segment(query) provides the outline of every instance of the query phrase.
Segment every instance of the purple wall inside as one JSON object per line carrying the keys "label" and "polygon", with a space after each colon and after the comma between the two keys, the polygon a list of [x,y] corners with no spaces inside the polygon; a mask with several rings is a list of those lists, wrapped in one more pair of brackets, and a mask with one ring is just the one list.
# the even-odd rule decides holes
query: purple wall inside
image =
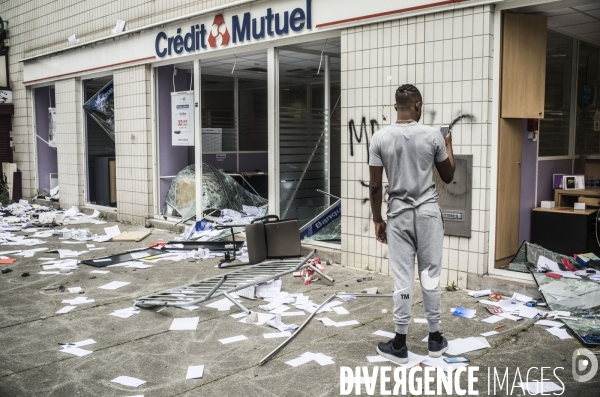
{"label": "purple wall inside", "polygon": [[[187,166],[194,163],[194,147],[180,146],[174,146],[171,144],[172,140],[171,129],[171,97],[170,93],[173,92],[173,66],[170,65],[157,68],[158,116],[159,121],[158,125],[159,133],[159,153],[160,163],[159,176],[174,176],[180,171]],[[188,72],[180,69],[175,77],[175,91],[182,91],[189,90],[190,82]],[[160,201],[161,211],[164,204],[164,200],[171,182],[173,178],[160,178]]]}
{"label": "purple wall inside", "polygon": [[526,127],[526,119],[523,122],[523,130],[521,170],[520,203],[519,238],[519,245],[525,240],[530,240],[531,228],[531,217],[532,209],[536,207],[535,198],[537,151],[537,142],[529,139]]}
{"label": "purple wall inside", "polygon": [[264,172],[268,172],[268,153],[240,153],[239,158],[239,166],[240,172],[252,172],[257,171]]}
{"label": "purple wall inside", "polygon": [[[37,145],[37,161],[39,186],[40,190],[45,188],[50,189],[50,180],[49,173],[58,173],[57,160],[57,150],[48,146],[44,141],[36,137]],[[55,106],[54,90],[49,89],[52,87],[42,87],[35,89],[35,98],[36,126],[35,130],[38,136],[48,142],[48,129],[49,125],[48,114],[48,109],[51,104]]]}
{"label": "purple wall inside", "polygon": [[540,201],[550,201],[554,200],[554,193],[552,183],[553,174],[572,174],[572,165],[573,161],[569,159],[564,160],[553,160],[539,161],[538,166],[538,194],[537,196],[538,206]]}
{"label": "purple wall inside", "polygon": [[216,154],[203,154],[202,158],[204,163],[208,164],[218,169],[228,173],[237,172],[237,164],[236,153],[226,153],[221,156],[225,155],[225,158],[219,161]]}

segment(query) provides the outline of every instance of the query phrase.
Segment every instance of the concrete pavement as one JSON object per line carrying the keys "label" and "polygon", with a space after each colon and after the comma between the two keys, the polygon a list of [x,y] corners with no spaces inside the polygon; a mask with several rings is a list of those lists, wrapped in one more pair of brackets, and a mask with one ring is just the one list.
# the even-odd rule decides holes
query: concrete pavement
{"label": "concrete pavement", "polygon": [[[95,268],[83,265],[71,275],[38,275],[41,261],[35,258],[58,256],[54,254],[37,253],[33,258],[19,258],[11,267],[14,271],[0,276],[0,396],[198,396],[332,396],[340,394],[340,366],[372,368],[390,363],[368,363],[366,356],[376,355],[376,343],[385,339],[372,333],[378,330],[394,331],[391,319],[392,303],[391,298],[362,298],[342,304],[351,313],[346,315],[324,314],[336,321],[358,320],[361,325],[337,328],[327,327],[315,320],[288,346],[263,367],[257,363],[285,339],[264,339],[263,334],[277,331],[270,327],[242,324],[229,315],[239,311],[220,312],[204,306],[193,312],[177,308],[169,308],[162,311],[143,309],[141,314],[125,319],[110,316],[111,311],[130,307],[136,297],[226,272],[215,267],[216,259],[201,261],[159,262],[149,269],[138,270],[119,267],[108,268],[109,274],[90,274]],[[510,395],[507,391],[488,394],[488,367],[504,372],[508,366],[511,386],[518,366],[524,382],[527,370],[532,367],[551,367],[543,376],[558,383],[551,373],[555,367],[565,367],[556,372],[565,386],[565,396],[599,396],[600,374],[587,383],[576,383],[571,375],[571,355],[580,345],[575,339],[561,340],[526,319],[519,322],[506,320],[499,334],[486,338],[492,347],[466,354],[473,366],[479,366],[477,388],[481,395]],[[442,330],[448,339],[475,336],[494,329],[495,325],[478,321],[489,316],[483,306],[463,291],[442,293]],[[373,274],[373,280],[358,283],[356,279],[365,275],[365,271],[332,264],[326,271],[337,280],[333,286],[322,280],[305,287],[299,279],[287,275],[283,280],[283,291],[302,292],[318,303],[337,291],[359,292],[365,288],[376,286],[381,293],[390,293],[393,285],[390,276]],[[151,236],[138,243],[94,243],[107,249],[83,254],[79,259],[95,258],[175,238],[175,233],[153,229]],[[427,324],[411,324],[408,342],[410,350],[421,355],[427,354],[427,344],[421,341],[427,334]],[[332,356],[335,365],[321,366],[314,361],[294,368],[284,363],[308,351]],[[94,352],[82,358],[62,353],[57,343],[79,341],[93,338],[97,343],[83,348]],[[200,316],[200,323],[195,331],[168,331],[174,318]],[[96,303],[80,305],[67,314],[54,314],[64,305],[60,301],[86,295]],[[148,381],[136,389],[109,382],[122,374]],[[476,319],[461,318],[450,315],[450,309],[457,305],[478,310]],[[184,380],[189,365],[205,365],[203,379]],[[43,247],[83,250],[86,245],[66,245],[52,236]],[[80,286],[86,292],[82,295],[43,289],[61,284],[67,287]],[[423,317],[419,286],[415,283],[413,317]],[[104,290],[97,287],[112,281],[126,281],[132,283],[117,290]],[[243,334],[249,339],[224,346],[217,340]],[[101,234],[107,225],[77,225]],[[284,318],[284,322],[302,323],[304,316]],[[263,302],[244,300],[246,307],[255,308]],[[120,224],[121,231],[142,229]],[[530,375],[540,379],[540,370],[531,370]],[[22,272],[30,272],[30,277],[21,277]],[[520,388],[513,395],[523,395]]]}

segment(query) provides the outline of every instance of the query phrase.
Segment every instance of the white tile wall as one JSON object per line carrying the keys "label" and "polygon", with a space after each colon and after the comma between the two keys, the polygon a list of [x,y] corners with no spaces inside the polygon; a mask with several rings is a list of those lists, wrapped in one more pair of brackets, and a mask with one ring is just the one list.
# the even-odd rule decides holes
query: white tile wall
{"label": "white tile wall", "polygon": [[353,136],[354,155],[350,154],[348,122],[354,119],[359,134],[361,119],[376,120],[380,128],[396,120],[393,106],[395,88],[404,83],[415,84],[423,94],[424,108],[423,123],[433,125],[448,124],[459,112],[475,114],[476,122],[472,124],[459,124],[452,130],[455,154],[474,154],[473,186],[472,235],[470,239],[448,236],[444,237],[442,284],[454,282],[461,286],[466,286],[468,272],[482,274],[488,251],[489,187],[489,137],[491,123],[488,117],[491,100],[490,90],[493,23],[493,13],[489,5],[434,14],[351,28],[342,31],[342,107],[342,186],[343,206],[342,231],[342,262],[347,265],[389,273],[387,246],[378,243],[374,238],[367,188],[360,183],[368,181],[367,144],[364,135],[360,144]]}
{"label": "white tile wall", "polygon": [[150,70],[149,66],[142,65],[120,69],[114,73],[115,105],[115,139],[117,174],[117,205],[119,217],[137,224],[144,224],[152,210],[152,163],[151,86]]}
{"label": "white tile wall", "polygon": [[82,85],[80,79],[72,78],[57,82],[55,86],[55,93],[57,120],[57,153],[60,195],[60,202],[63,207],[74,205],[81,206],[84,202],[84,158],[82,136],[82,105],[81,101],[82,95],[81,91]]}

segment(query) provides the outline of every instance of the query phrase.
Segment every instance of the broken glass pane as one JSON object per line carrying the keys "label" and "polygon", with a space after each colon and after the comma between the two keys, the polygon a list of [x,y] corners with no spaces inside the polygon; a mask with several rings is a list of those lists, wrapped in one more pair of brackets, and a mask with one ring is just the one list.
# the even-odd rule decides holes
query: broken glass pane
{"label": "broken glass pane", "polygon": [[[210,165],[203,163],[202,177],[203,183],[203,211],[211,209],[217,210],[230,209],[237,211],[243,211],[243,206],[266,207],[269,202],[265,199],[251,193],[244,188],[229,175],[216,169]],[[184,220],[193,218],[196,214],[195,169],[195,165],[190,165],[179,172],[172,181],[164,201],[179,213]]]}
{"label": "broken glass pane", "polygon": [[548,277],[543,273],[531,272],[546,302],[551,310],[570,312],[570,316],[576,319],[564,319],[565,324],[586,344],[596,344],[600,345],[600,284],[589,280],[585,275],[578,279],[574,278],[564,278],[556,279],[552,277]]}
{"label": "broken glass pane", "polygon": [[562,259],[566,259],[571,263],[575,262],[574,258],[557,253],[551,251],[538,245],[524,241],[514,258],[511,261],[508,266],[508,270],[519,272],[528,273],[530,268],[535,268],[537,264],[539,257],[543,256],[558,263],[560,263]]}
{"label": "broken glass pane", "polygon": [[100,126],[109,136],[113,141],[115,140],[114,123],[114,95],[113,82],[112,80],[86,102],[83,106],[84,110],[89,114],[91,118],[95,120]]}
{"label": "broken glass pane", "polygon": [[339,244],[341,243],[341,201],[338,200],[319,214],[300,229],[301,233],[301,238],[306,241],[307,240],[329,242]]}

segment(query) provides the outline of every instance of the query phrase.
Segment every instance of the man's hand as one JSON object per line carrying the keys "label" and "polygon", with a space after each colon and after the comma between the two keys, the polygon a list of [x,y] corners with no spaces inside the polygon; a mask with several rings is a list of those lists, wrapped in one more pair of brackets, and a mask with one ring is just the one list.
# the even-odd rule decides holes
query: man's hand
{"label": "man's hand", "polygon": [[384,244],[387,244],[387,234],[386,230],[387,226],[385,221],[381,220],[383,221],[374,222],[375,224],[375,234],[377,241],[378,241]]}
{"label": "man's hand", "polygon": [[454,177],[455,165],[453,153],[452,142],[452,134],[449,130],[448,133],[444,138],[445,142],[446,150],[448,157],[444,161],[440,162],[435,162],[435,166],[443,182],[447,184],[451,183]]}
{"label": "man's hand", "polygon": [[449,130],[447,134],[444,138],[446,145],[446,147],[451,147],[452,145],[452,132],[450,131]]}

